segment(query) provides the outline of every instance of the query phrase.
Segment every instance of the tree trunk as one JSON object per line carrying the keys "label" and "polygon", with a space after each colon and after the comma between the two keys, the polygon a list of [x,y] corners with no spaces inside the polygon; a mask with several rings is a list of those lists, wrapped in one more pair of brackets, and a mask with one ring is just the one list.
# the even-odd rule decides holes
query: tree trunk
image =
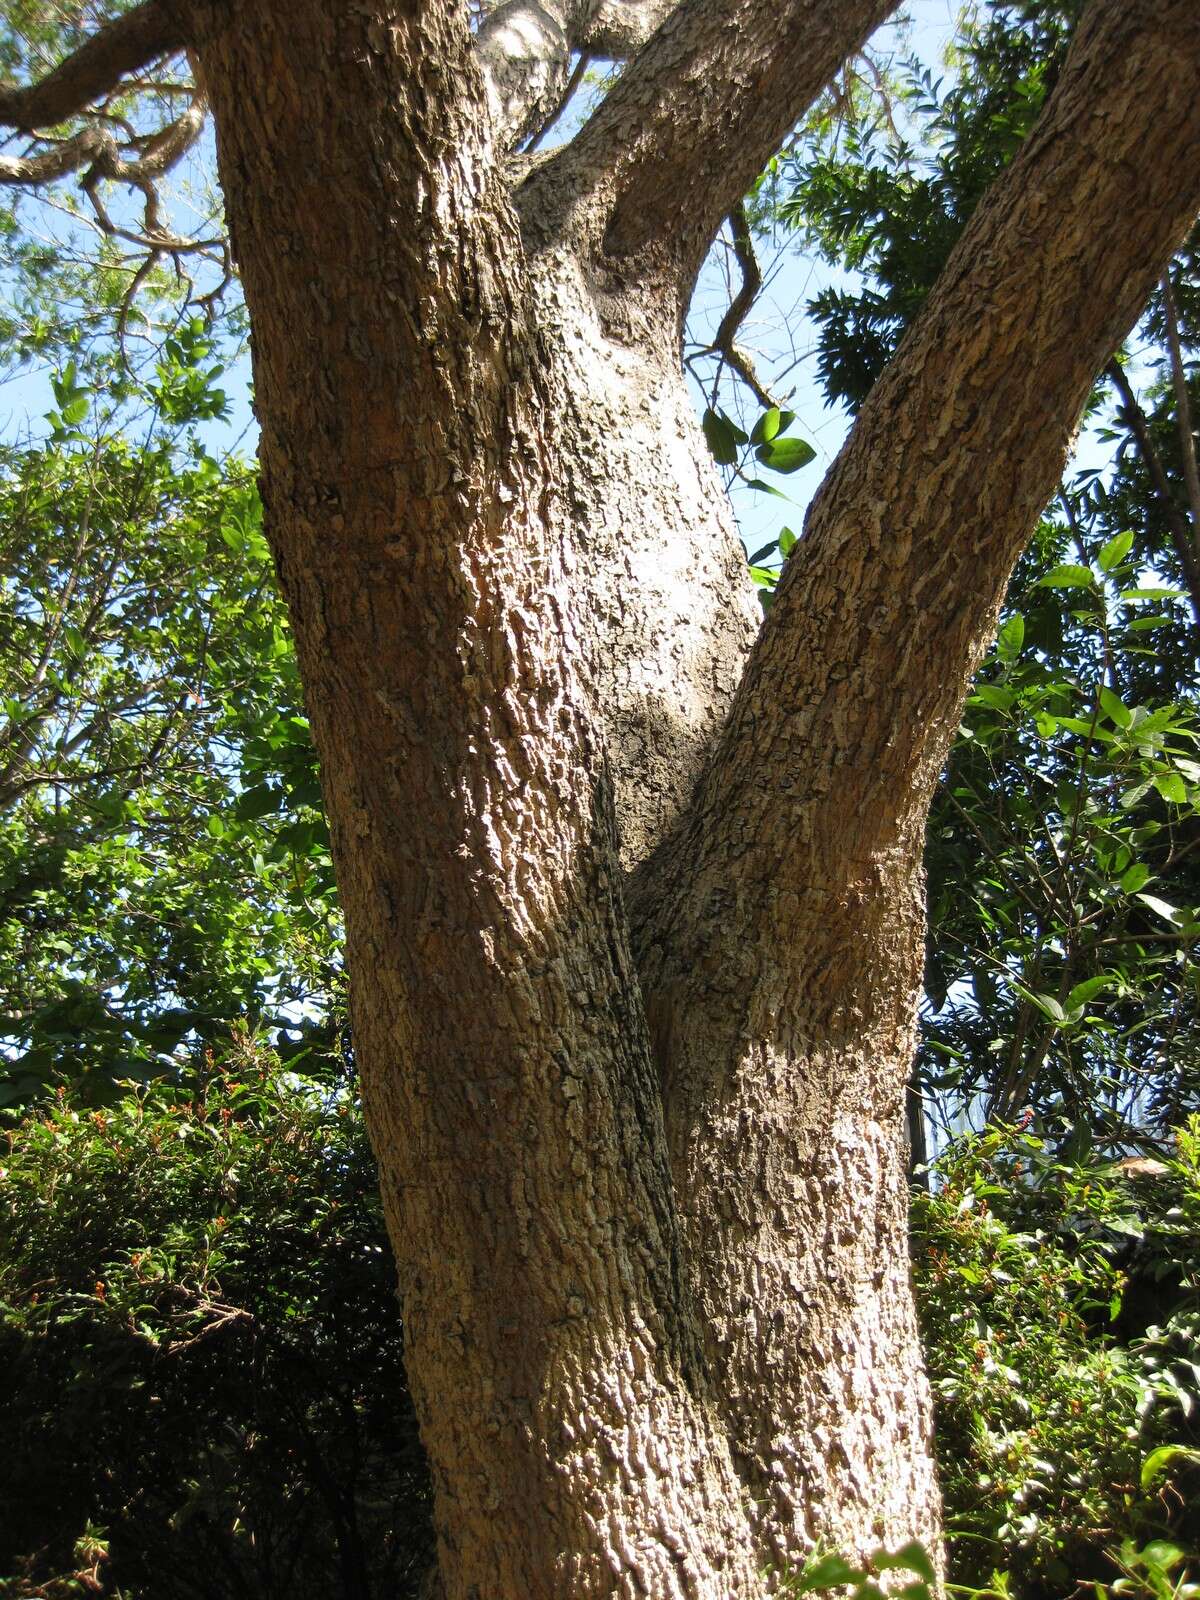
{"label": "tree trunk", "polygon": [[[929,795],[1013,560],[1054,483],[1086,390],[1200,204],[1200,117],[1193,92],[1200,33],[1190,0],[1102,1],[1029,148],[976,220],[830,477],[744,672],[754,617],[735,539],[678,372],[678,323],[703,242],[771,147],[742,151],[726,179],[698,140],[720,138],[714,73],[772,91],[772,141],[887,6],[691,0],[645,46],[581,143],[543,161],[503,161],[502,124],[523,129],[563,69],[482,75],[464,19],[449,3],[195,0],[184,9],[216,111],[220,166],[252,320],[264,501],[319,748],[347,935],[356,1049],[400,1273],[412,1387],[434,1476],[441,1579],[450,1600],[624,1596],[716,1600],[762,1594],[819,1539],[854,1553],[939,1533],[928,1408],[908,1279],[902,1128],[923,937],[921,842]],[[546,11],[565,40],[601,8]],[[1161,157],[1149,175],[1135,161],[1152,127]]]}

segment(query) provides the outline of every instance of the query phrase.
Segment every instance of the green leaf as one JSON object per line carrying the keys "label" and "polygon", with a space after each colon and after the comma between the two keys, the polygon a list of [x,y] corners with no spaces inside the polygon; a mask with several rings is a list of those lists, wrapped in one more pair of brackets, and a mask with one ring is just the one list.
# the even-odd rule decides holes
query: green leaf
{"label": "green leaf", "polygon": [[[1200,1450],[1189,1450],[1186,1445],[1160,1445],[1147,1456],[1146,1461],[1142,1461],[1141,1483],[1144,1490],[1149,1490],[1149,1486],[1165,1474],[1176,1461],[1185,1461],[1194,1466],[1200,1466]],[[1182,1551],[1173,1546],[1167,1546],[1170,1551],[1170,1563],[1157,1562],[1157,1565],[1172,1565],[1182,1559]]]}
{"label": "green leaf", "polygon": [[1177,908],[1157,897],[1143,893],[1139,893],[1135,897],[1148,907],[1171,926],[1177,928],[1181,925],[1184,919],[1183,913]]}
{"label": "green leaf", "polygon": [[1182,777],[1176,772],[1170,772],[1156,776],[1153,780],[1154,786],[1163,799],[1171,803],[1182,805],[1187,802],[1187,791]]}
{"label": "green leaf", "polygon": [[1132,547],[1134,540],[1133,531],[1125,531],[1115,536],[1103,545],[1098,556],[1098,564],[1105,573],[1110,572],[1122,562]]}
{"label": "green leaf", "polygon": [[997,685],[984,683],[976,685],[972,699],[1000,712],[1008,712],[1016,701],[1014,693]]}
{"label": "green leaf", "polygon": [[1090,588],[1094,586],[1094,577],[1089,567],[1076,564],[1064,564],[1055,567],[1038,580],[1038,587],[1057,588]]}
{"label": "green leaf", "polygon": [[745,442],[746,436],[725,414],[711,409],[705,409],[702,419],[702,429],[714,460],[721,465],[734,465],[737,461],[739,445]]}
{"label": "green leaf", "polygon": [[786,474],[799,470],[814,460],[817,452],[806,441],[792,437],[779,437],[770,442],[759,446],[755,453],[758,460],[771,469]]}
{"label": "green leaf", "polygon": [[1001,659],[1007,662],[1015,660],[1020,654],[1025,639],[1025,618],[1019,613],[1015,613],[1005,621],[998,634],[998,649]]}
{"label": "green leaf", "polygon": [[1150,869],[1142,863],[1136,862],[1127,868],[1120,878],[1120,886],[1126,893],[1133,894],[1140,890],[1151,877]]}
{"label": "green leaf", "polygon": [[1083,981],[1072,988],[1066,999],[1065,1010],[1070,1013],[1084,1007],[1107,988],[1112,986],[1116,980],[1109,974],[1101,974]]}
{"label": "green leaf", "polygon": [[1151,785],[1148,780],[1130,788],[1121,794],[1119,802],[1122,809],[1129,810],[1135,806],[1149,793]]}
{"label": "green leaf", "polygon": [[758,445],[768,443],[774,439],[781,430],[781,411],[776,406],[766,410],[755,423],[751,431],[750,440],[753,444]]}
{"label": "green leaf", "polygon": [[779,549],[785,560],[797,543],[797,537],[791,529],[785,526],[781,530],[779,540]]}
{"label": "green leaf", "polygon": [[1105,686],[1101,686],[1099,690],[1099,698],[1101,706],[1113,722],[1121,728],[1128,728],[1132,721],[1132,713],[1115,693]]}
{"label": "green leaf", "polygon": [[806,1594],[860,1582],[865,1576],[861,1569],[853,1567],[841,1555],[830,1553],[806,1564],[799,1576],[794,1582],[792,1592],[797,1595]]}
{"label": "green leaf", "polygon": [[890,1554],[881,1550],[871,1556],[871,1565],[880,1571],[891,1570],[902,1570],[914,1572],[928,1584],[936,1583],[936,1573],[929,1553],[918,1541],[911,1541]]}

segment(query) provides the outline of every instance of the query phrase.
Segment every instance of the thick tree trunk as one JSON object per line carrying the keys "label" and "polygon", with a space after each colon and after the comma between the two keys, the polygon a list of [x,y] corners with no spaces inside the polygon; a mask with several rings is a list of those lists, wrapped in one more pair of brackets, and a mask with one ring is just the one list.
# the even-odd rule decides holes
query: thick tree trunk
{"label": "thick tree trunk", "polygon": [[[399,15],[341,14],[310,4],[245,6],[199,41],[220,128],[220,158],[254,327],[264,498],[312,710],[347,927],[357,1053],[401,1276],[410,1376],[435,1479],[442,1581],[451,1596],[740,1596],[758,1592],[755,1551],[684,1297],[658,1098],[624,926],[608,767],[580,672],[597,653],[582,649],[572,598],[576,563],[622,542],[634,569],[645,560],[638,511],[662,505],[642,476],[637,494],[549,436],[549,419],[611,455],[623,447],[632,390],[641,409],[662,399],[615,350],[608,392],[565,384],[581,334],[574,317],[556,344],[552,305],[537,306],[507,201],[487,174],[480,113],[432,131],[411,176],[389,167],[389,150],[412,151],[415,60],[446,76],[472,73],[465,31],[421,40]],[[613,738],[686,745],[711,729],[715,705],[705,644],[683,653],[664,640],[678,683],[656,696],[648,665]],[[677,471],[683,414],[677,393],[661,416]],[[713,560],[704,558],[715,634],[727,633]],[[689,458],[693,515],[708,475]],[[271,185],[242,176],[267,158],[275,169]],[[631,828],[641,827],[637,784],[629,784]],[[638,604],[613,587],[612,612]]]}
{"label": "thick tree trunk", "polygon": [[[216,111],[221,172],[252,319],[266,519],[292,619],[319,752],[345,916],[358,1058],[402,1282],[410,1375],[435,1481],[441,1588],[449,1600],[735,1600],[766,1592],[818,1540],[861,1556],[879,1544],[938,1537],[938,1504],[907,1266],[902,1126],[923,935],[921,841],[931,791],[1012,565],[1055,481],[1087,390],[1200,208],[1200,10],[1193,0],[1093,0],[1052,101],[1011,170],[985,200],[825,483],[758,640],[737,547],[677,369],[679,320],[704,249],[789,127],[892,4],[882,0],[503,0],[471,39],[460,0],[143,0],[38,85],[0,90],[0,123],[26,129],[69,118],[163,51],[192,46]],[[511,154],[555,102],[577,49],[637,53],[579,137],[545,159]],[[80,169],[110,137],[97,119],[1,176],[19,183]],[[190,112],[122,178],[151,185],[164,152],[197,131]]]}
{"label": "thick tree trunk", "polygon": [[[516,54],[482,78],[463,19],[443,4],[194,0],[186,9],[216,111],[221,169],[253,324],[265,505],[312,713],[347,927],[357,1053],[401,1277],[412,1385],[434,1474],[442,1581],[450,1600],[630,1596],[718,1600],[761,1594],[818,1539],[858,1552],[939,1532],[926,1396],[908,1281],[902,1130],[923,933],[920,845],[929,792],[1011,563],[1050,489],[1085,390],[1200,200],[1158,171],[1145,183],[1126,161],[1154,117],[1136,97],[1150,81],[1167,107],[1169,169],[1195,169],[1200,126],[1178,58],[1200,44],[1185,0],[1106,1],[1032,153],[972,233],[833,472],[744,674],[754,619],[733,535],[678,373],[678,319],[700,242],[728,202],[686,129],[718,138],[706,83],[745,46],[752,75],[798,95],[888,7],[858,0],[841,15],[788,0],[788,18],[812,17],[802,49],[766,0],[693,0],[649,45],[578,150],[523,169],[514,207],[494,140],[499,123],[522,129],[565,63],[522,77]],[[565,33],[599,13],[585,5],[545,13]],[[645,241],[648,198],[678,232]],[[671,122],[673,73],[694,116]],[[1116,206],[1121,240],[1093,225]]]}

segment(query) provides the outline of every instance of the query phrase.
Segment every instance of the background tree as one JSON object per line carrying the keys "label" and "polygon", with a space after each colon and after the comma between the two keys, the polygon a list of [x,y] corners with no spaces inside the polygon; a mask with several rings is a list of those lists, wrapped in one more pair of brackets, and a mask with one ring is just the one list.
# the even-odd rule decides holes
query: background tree
{"label": "background tree", "polygon": [[[405,1297],[410,1374],[435,1479],[441,1574],[448,1592],[746,1594],[819,1535],[857,1548],[937,1527],[907,1276],[900,1129],[921,950],[920,847],[931,793],[1011,566],[1052,489],[1087,391],[1194,218],[1199,20],[1184,4],[1093,5],[1041,120],[972,220],[822,491],[743,675],[753,611],[736,600],[737,557],[677,371],[680,312],[708,240],[801,111],[888,8],[684,4],[643,44],[653,16],[499,9],[471,36],[466,15],[446,5],[333,14],[314,4],[142,5],[104,29],[41,83],[6,93],[0,115],[30,131],[76,116],[158,56],[189,43],[214,105],[224,186],[254,329],[266,520],[292,618],[318,748],[348,934],[356,1043]],[[87,194],[131,182],[146,199],[140,242],[184,249],[160,228],[154,184],[176,147],[194,136],[196,101],[159,134],[116,133],[101,114],[11,160],[16,182],[83,170]],[[504,155],[547,114],[580,47],[638,52],[569,147],[531,165]],[[1119,249],[1094,223],[1121,217]],[[1152,128],[1160,162],[1137,163]]]}

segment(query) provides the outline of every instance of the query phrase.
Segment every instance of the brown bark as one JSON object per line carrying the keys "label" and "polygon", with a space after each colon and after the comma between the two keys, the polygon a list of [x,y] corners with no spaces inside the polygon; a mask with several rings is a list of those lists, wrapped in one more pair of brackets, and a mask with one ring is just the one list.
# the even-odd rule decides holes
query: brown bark
{"label": "brown bark", "polygon": [[180,50],[187,37],[179,18],[172,13],[166,0],[145,0],[100,30],[55,70],[39,81],[23,86],[0,85],[0,125],[27,131],[47,129],[82,112],[92,102],[112,90],[124,75],[137,71],[159,57]]}
{"label": "brown bark", "polygon": [[[1089,12],[1052,101],[1012,167],[980,206],[919,319],[870,397],[811,509],[690,814],[640,882],[639,942],[648,1014],[665,1077],[667,1127],[687,1249],[713,1357],[723,1374],[737,1457],[781,1541],[817,1532],[851,1541],[867,1504],[890,1538],[912,1523],[906,1504],[931,1505],[920,1455],[880,1475],[900,1419],[920,1435],[928,1426],[908,1291],[899,1150],[923,941],[921,850],[927,808],[974,668],[992,634],[1010,568],[1060,476],[1070,438],[1097,371],[1127,330],[1200,207],[1200,13],[1186,0],[1111,1]],[[1152,168],[1139,158],[1154,140]]]}
{"label": "brown bark", "polygon": [[502,7],[474,43],[453,1],[175,0],[214,102],[221,172],[253,326],[264,501],[313,718],[347,928],[357,1053],[400,1271],[412,1383],[436,1485],[441,1581],[449,1600],[647,1595],[712,1600],[760,1594],[818,1538],[854,1552],[939,1532],[925,1392],[908,1283],[902,1124],[923,934],[919,845],[932,786],[1011,565],[1052,487],[1087,388],[1200,204],[1200,19],[1191,0],[1097,0],[1043,122],[976,218],[826,482],[744,674],[753,621],[736,543],[678,373],[678,323],[701,250],[770,149],[888,4],[686,0],[657,30],[581,136],[560,155],[509,160],[507,150],[558,91],[572,50],[613,23],[612,6],[554,3],[517,42],[503,32],[530,8]]}
{"label": "brown bark", "polygon": [[[217,114],[221,167],[254,324],[264,497],[313,713],[347,926],[356,1045],[401,1274],[411,1377],[437,1489],[442,1578],[450,1595],[749,1595],[756,1580],[740,1497],[679,1292],[676,1241],[658,1105],[622,919],[607,770],[578,676],[555,468],[542,417],[560,414],[510,211],[488,156],[482,94],[465,29],[444,17],[420,29],[396,11],[350,23],[324,7],[256,5],[198,38]],[[452,101],[437,90],[448,74],[477,89]],[[246,181],[266,153],[275,182]]]}

